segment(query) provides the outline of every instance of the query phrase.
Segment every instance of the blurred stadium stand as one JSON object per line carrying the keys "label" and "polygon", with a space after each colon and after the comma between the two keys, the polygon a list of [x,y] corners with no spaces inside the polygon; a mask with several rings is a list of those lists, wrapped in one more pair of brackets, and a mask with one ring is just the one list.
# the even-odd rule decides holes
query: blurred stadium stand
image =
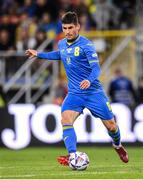
{"label": "blurred stadium stand", "polygon": [[7,103],[46,103],[52,102],[55,95],[55,91],[58,77],[65,79],[65,76],[63,68],[60,62],[52,63],[47,61],[35,60],[30,60],[24,55],[24,51],[29,48],[48,51],[57,48],[56,44],[59,39],[63,37],[61,28],[60,19],[61,15],[67,11],[75,11],[78,13],[81,25],[81,33],[92,40],[96,47],[100,60],[102,71],[101,79],[107,91],[109,82],[113,77],[113,73],[116,67],[121,67],[125,75],[129,77],[137,88],[139,84],[139,79],[142,79],[143,75],[143,37],[142,16],[143,2],[140,0],[126,0],[122,1],[114,0],[53,0],[55,1],[49,0],[1,0],[0,3],[0,84],[6,99]]}

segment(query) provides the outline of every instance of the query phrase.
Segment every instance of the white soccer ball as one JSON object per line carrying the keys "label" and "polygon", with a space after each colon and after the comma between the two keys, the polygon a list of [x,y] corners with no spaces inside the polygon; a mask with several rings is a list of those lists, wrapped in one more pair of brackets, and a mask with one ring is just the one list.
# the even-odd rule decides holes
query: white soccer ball
{"label": "white soccer ball", "polygon": [[89,165],[89,158],[87,154],[83,152],[74,152],[76,153],[71,153],[69,159],[69,167],[73,170],[85,170]]}

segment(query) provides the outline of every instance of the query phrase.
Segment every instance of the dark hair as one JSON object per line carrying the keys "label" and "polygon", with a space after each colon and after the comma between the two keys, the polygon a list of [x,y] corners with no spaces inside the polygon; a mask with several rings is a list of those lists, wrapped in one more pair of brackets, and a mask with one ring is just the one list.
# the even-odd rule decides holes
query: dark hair
{"label": "dark hair", "polygon": [[62,24],[69,24],[73,23],[75,25],[79,24],[78,23],[78,18],[76,13],[74,12],[68,11],[70,12],[65,13],[62,17],[61,22],[62,20]]}

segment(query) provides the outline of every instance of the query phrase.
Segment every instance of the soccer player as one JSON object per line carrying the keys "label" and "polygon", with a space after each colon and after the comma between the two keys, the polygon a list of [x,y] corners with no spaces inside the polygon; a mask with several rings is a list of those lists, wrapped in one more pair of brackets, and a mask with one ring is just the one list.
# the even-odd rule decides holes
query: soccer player
{"label": "soccer player", "polygon": [[121,144],[120,137],[120,130],[114,119],[114,116],[108,99],[98,78],[100,74],[100,67],[98,57],[94,46],[91,41],[84,37],[79,34],[80,26],[76,12],[66,12],[62,17],[62,27],[65,38],[59,41],[58,46],[58,50],[49,52],[38,52],[35,50],[30,49],[26,50],[26,54],[30,57],[36,57],[44,59],[53,60],[60,60],[63,62],[66,73],[68,80],[68,93],[62,105],[61,112],[62,117],[61,121],[63,128],[63,139],[66,148],[68,152],[67,156],[58,156],[58,162],[63,165],[69,165],[69,159],[77,150],[77,139],[75,131],[73,125],[78,116],[82,113],[84,108],[89,109],[93,116],[100,118],[107,129],[110,137],[112,138],[113,146],[122,161],[126,164],[129,160],[127,152]]}

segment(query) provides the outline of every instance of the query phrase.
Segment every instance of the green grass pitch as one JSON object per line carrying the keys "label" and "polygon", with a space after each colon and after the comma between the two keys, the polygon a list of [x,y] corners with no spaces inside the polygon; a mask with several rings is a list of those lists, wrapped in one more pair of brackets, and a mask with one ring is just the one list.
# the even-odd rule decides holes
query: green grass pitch
{"label": "green grass pitch", "polygon": [[112,147],[96,147],[79,147],[77,150],[82,151],[87,153],[90,159],[90,164],[87,170],[83,171],[72,171],[69,167],[65,167],[61,166],[57,163],[56,158],[59,155],[65,155],[67,151],[63,148],[57,147],[50,148],[52,147],[40,148],[27,148],[22,150],[16,151],[10,150],[3,148],[0,149],[0,178],[7,179],[124,179],[143,179],[143,147],[127,147],[129,154],[130,159],[129,163],[125,164],[121,162],[116,153]]}

